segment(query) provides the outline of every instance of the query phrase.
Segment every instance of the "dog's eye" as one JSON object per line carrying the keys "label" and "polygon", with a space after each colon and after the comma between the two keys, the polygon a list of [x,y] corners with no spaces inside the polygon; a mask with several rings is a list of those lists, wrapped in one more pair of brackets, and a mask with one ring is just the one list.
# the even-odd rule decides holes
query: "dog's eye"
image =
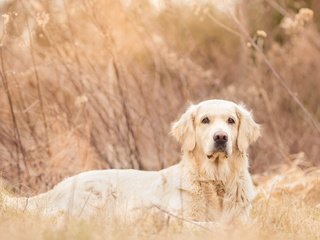
{"label": "dog's eye", "polygon": [[233,118],[229,117],[228,120],[228,124],[234,124],[235,122],[235,120]]}
{"label": "dog's eye", "polygon": [[204,124],[208,124],[210,121],[208,117],[206,117],[202,119],[201,123]]}

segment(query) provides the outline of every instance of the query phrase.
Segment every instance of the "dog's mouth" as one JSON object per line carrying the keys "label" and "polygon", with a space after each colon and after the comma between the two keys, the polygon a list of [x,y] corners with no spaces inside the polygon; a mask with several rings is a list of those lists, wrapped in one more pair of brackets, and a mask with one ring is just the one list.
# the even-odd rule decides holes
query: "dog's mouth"
{"label": "dog's mouth", "polygon": [[217,148],[219,149],[215,149],[212,153],[208,154],[207,153],[207,158],[209,159],[216,158],[216,156],[225,155],[223,156],[227,158],[228,157],[228,153],[225,148],[221,149],[223,148]]}
{"label": "dog's mouth", "polygon": [[220,144],[214,143],[211,149],[206,154],[208,159],[214,159],[218,157],[221,158],[227,158],[229,154],[228,150],[227,145],[226,143]]}
{"label": "dog's mouth", "polygon": [[213,154],[211,154],[206,156],[208,157],[206,158],[211,159],[213,156]]}

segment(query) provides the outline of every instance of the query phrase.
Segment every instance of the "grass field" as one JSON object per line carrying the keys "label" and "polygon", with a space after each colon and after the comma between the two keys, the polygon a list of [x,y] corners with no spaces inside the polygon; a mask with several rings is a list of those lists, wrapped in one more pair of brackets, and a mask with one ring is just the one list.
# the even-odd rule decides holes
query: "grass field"
{"label": "grass field", "polygon": [[46,191],[65,177],[90,169],[129,168],[156,170],[169,166],[180,160],[180,148],[169,135],[170,125],[184,110],[189,103],[215,98],[220,98],[244,103],[253,113],[263,130],[262,137],[250,149],[250,170],[257,186],[258,195],[253,204],[252,222],[245,226],[234,224],[226,230],[209,231],[189,225],[182,229],[180,225],[156,227],[152,222],[142,220],[143,224],[127,225],[106,222],[101,217],[85,222],[68,218],[68,224],[54,224],[58,219],[48,219],[29,213],[20,213],[13,210],[0,211],[0,239],[67,239],[144,238],[172,238],[285,239],[320,239],[320,185],[319,180],[320,122],[320,2],[315,0],[211,1],[188,4],[184,1],[152,1],[150,5],[147,0],[126,1],[104,0],[32,0],[28,1],[8,0],[0,2],[1,21],[0,33],[0,171],[6,190],[18,195],[31,195]]}
{"label": "grass field", "polygon": [[221,224],[214,227],[202,227],[171,216],[175,221],[171,222],[163,221],[147,217],[142,217],[133,223],[113,222],[108,221],[106,217],[107,213],[103,213],[94,218],[81,220],[67,217],[51,218],[44,217],[35,213],[23,213],[13,209],[2,211],[0,217],[0,233],[1,239],[182,239],[297,239],[320,239],[320,182],[319,178],[320,168],[306,168],[302,171],[301,161],[292,166],[279,166],[282,171],[273,171],[272,176],[254,175],[254,181],[258,183],[256,199],[253,204],[250,223],[236,223],[225,225]]}

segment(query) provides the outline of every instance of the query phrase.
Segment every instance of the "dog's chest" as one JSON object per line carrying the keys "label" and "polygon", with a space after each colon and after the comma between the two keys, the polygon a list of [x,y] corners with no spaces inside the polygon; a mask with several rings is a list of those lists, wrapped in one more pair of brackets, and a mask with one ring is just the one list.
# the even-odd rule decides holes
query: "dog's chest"
{"label": "dog's chest", "polygon": [[190,210],[188,214],[193,220],[200,221],[213,221],[218,219],[221,215],[223,208],[223,202],[225,191],[225,187],[223,182],[219,180],[199,180],[194,182],[191,186],[188,196],[190,205]]}

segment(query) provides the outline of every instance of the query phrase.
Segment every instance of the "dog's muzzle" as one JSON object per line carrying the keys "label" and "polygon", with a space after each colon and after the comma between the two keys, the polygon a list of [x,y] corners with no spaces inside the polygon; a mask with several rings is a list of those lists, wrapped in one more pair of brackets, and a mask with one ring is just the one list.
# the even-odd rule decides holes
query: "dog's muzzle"
{"label": "dog's muzzle", "polygon": [[214,143],[214,145],[213,154],[206,156],[209,158],[211,158],[214,154],[219,152],[227,154],[227,148],[228,136],[226,132],[222,131],[219,131],[215,133],[213,137]]}

